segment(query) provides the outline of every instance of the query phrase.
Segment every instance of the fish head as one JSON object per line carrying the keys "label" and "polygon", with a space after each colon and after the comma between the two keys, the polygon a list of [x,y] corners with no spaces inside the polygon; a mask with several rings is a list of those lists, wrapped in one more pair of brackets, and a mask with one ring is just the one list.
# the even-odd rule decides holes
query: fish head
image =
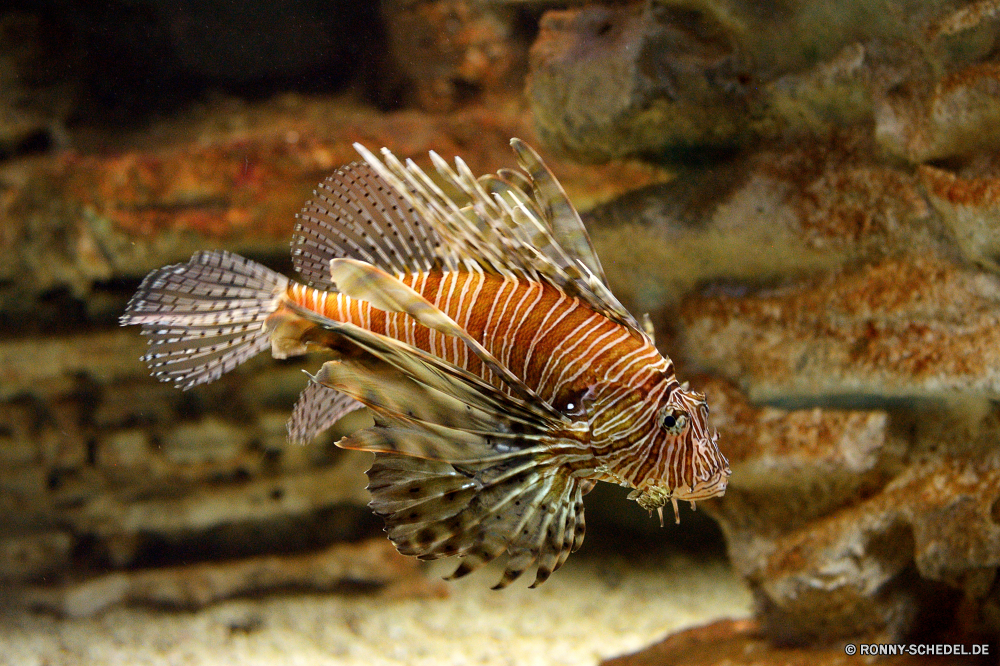
{"label": "fish head", "polygon": [[646,396],[660,394],[661,398],[640,412],[647,421],[640,430],[630,423],[632,432],[642,432],[641,438],[627,446],[616,447],[618,455],[603,468],[611,479],[634,489],[628,498],[635,499],[644,509],[660,511],[669,501],[677,512],[677,501],[696,501],[724,495],[731,472],[728,461],[718,448],[718,432],[709,425],[709,410],[705,395],[676,385],[674,381],[670,390],[645,392]]}
{"label": "fish head", "polygon": [[709,425],[709,408],[704,394],[679,388],[668,393],[656,411],[650,437],[654,445],[649,447],[651,464],[642,466],[649,471],[644,477],[635,479],[633,497],[645,510],[660,509],[669,501],[673,503],[676,511],[676,501],[696,501],[724,495],[731,472],[728,461],[718,448],[718,432]]}

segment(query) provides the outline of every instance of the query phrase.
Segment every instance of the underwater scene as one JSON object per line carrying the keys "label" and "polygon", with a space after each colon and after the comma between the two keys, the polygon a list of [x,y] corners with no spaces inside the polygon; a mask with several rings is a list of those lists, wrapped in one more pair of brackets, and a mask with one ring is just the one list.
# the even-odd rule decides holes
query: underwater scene
{"label": "underwater scene", "polygon": [[11,1],[0,11],[0,666],[282,664],[696,666],[1000,664],[1000,0],[281,0]]}

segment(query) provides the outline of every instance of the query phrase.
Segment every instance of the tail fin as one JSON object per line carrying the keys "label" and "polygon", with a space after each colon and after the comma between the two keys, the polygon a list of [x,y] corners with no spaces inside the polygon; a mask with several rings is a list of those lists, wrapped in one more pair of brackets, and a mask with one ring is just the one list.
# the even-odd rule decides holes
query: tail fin
{"label": "tail fin", "polygon": [[144,279],[120,320],[122,325],[138,324],[149,337],[150,350],[143,358],[157,378],[185,389],[212,381],[270,346],[269,333],[265,320],[278,309],[288,282],[287,278],[261,265],[237,255],[221,251],[196,253],[188,263],[168,266],[152,272]]}

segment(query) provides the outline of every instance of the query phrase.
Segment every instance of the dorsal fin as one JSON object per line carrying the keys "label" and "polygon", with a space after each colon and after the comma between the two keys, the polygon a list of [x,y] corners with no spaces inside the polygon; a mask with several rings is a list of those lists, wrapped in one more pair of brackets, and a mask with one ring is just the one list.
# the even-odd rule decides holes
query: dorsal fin
{"label": "dorsal fin", "polygon": [[435,266],[450,267],[456,262],[432,226],[426,224],[417,213],[408,197],[389,185],[367,164],[353,163],[340,168],[320,184],[312,199],[307,201],[298,218],[291,245],[293,264],[310,286],[326,289],[332,289],[329,273],[329,261],[338,258],[352,258],[370,263],[395,276],[429,270]]}
{"label": "dorsal fin", "polygon": [[598,256],[580,217],[561,185],[535,150],[519,139],[513,138],[510,143],[516,154],[519,165],[528,175],[533,188],[533,198],[549,225],[556,240],[569,252],[585,264],[606,286],[606,278]]}
{"label": "dorsal fin", "polygon": [[[355,147],[373,169],[397,191],[406,192],[416,212],[454,252],[465,268],[549,283],[570,295],[579,297],[591,307],[640,335],[644,335],[638,323],[616,298],[604,282],[602,270],[581,222],[556,181],[535,153],[515,139],[515,146],[531,152],[518,151],[523,164],[535,173],[517,177],[506,171],[502,176],[476,179],[462,160],[456,157],[454,169],[435,153],[430,153],[438,174],[468,199],[468,203],[460,206],[410,159],[404,164],[385,148],[380,159],[358,143]],[[557,226],[550,226],[550,220],[558,220]],[[562,240],[572,245],[571,250],[564,246]],[[528,182],[532,183],[530,193],[526,191]]]}

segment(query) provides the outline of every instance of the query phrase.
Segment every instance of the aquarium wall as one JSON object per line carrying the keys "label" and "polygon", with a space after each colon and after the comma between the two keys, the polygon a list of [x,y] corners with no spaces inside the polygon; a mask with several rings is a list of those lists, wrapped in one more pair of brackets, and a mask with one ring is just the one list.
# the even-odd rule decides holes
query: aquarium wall
{"label": "aquarium wall", "polygon": [[[639,574],[670,583],[645,590],[638,619],[655,609],[698,608],[683,626],[665,622],[584,658],[619,663],[753,663],[843,659],[845,646],[901,643],[998,647],[1000,627],[1000,277],[1000,13],[995,2],[948,0],[554,2],[539,0],[406,0],[260,3],[124,0],[94,4],[44,0],[0,9],[0,591],[9,633],[30,646],[27,617],[42,617],[43,632],[116,612],[195,613],[232,601],[317,593],[352,603],[481,599],[395,551],[366,505],[369,455],[338,449],[338,438],[371,423],[368,413],[354,412],[310,445],[288,443],[286,424],[297,396],[321,360],[259,357],[207,385],[184,391],[150,377],[140,331],[118,326],[129,299],[148,272],[206,250],[232,250],[291,276],[289,241],[301,205],[334,168],[358,159],[354,141],[430,166],[429,151],[463,158],[476,175],[516,165],[508,141],[518,136],[537,148],[581,213],[614,293],[637,318],[649,312],[659,350],[673,359],[679,379],[705,395],[732,473],[725,496],[682,508],[680,525],[661,528],[622,493],[603,487],[586,498],[594,545],[581,558],[629,589]],[[683,597],[685,566],[644,556],[680,552],[713,605]],[[615,585],[589,585],[582,577],[580,609],[599,607]],[[265,619],[236,634],[267,632]],[[399,648],[392,663],[418,663]]]}

